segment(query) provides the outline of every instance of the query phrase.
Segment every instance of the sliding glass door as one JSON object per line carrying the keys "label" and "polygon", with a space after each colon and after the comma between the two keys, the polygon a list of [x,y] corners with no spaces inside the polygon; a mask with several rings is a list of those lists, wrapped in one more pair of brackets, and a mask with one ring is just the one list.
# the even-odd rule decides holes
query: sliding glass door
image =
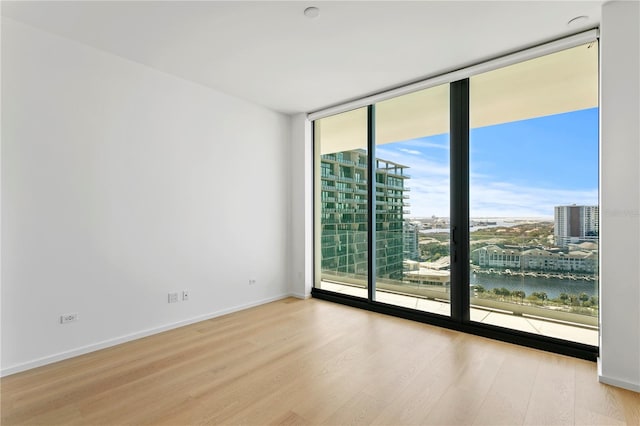
{"label": "sliding glass door", "polygon": [[375,105],[375,161],[376,171],[375,194],[376,285],[375,300],[386,303],[450,316],[450,277],[449,186],[450,182],[449,161],[449,85],[442,85],[384,101]]}
{"label": "sliding glass door", "polygon": [[598,50],[597,41],[395,97],[314,121],[315,165],[315,296],[341,301],[358,300],[357,306],[508,340],[555,350],[565,345],[580,356],[596,356],[598,340]]}
{"label": "sliding glass door", "polygon": [[592,345],[598,345],[598,101],[597,46],[595,42],[470,77],[470,222],[471,266],[469,283],[472,294],[471,320],[479,322]]}

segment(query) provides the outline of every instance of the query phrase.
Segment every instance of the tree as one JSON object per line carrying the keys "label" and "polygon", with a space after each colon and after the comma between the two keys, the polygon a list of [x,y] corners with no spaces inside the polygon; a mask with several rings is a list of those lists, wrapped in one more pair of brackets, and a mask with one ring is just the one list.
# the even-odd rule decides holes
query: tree
{"label": "tree", "polygon": [[585,302],[589,300],[589,296],[585,293],[584,292],[579,295],[579,300],[583,302]]}
{"label": "tree", "polygon": [[502,288],[495,288],[492,290],[494,294],[499,295],[497,296],[502,296],[502,298],[506,297],[511,295],[511,291],[504,287],[500,287]]}
{"label": "tree", "polygon": [[576,306],[580,305],[580,304],[578,300],[578,295],[573,294],[569,294],[568,296],[570,304]]}
{"label": "tree", "polygon": [[565,304],[569,298],[569,295],[566,293],[560,293],[559,297]]}
{"label": "tree", "polygon": [[540,300],[544,301],[548,299],[548,294],[547,296],[546,292],[533,292],[532,295],[533,296]]}
{"label": "tree", "polygon": [[449,255],[449,247],[450,246],[435,242],[434,243],[422,244],[420,246],[420,252],[422,257],[429,261],[435,261],[441,257]]}
{"label": "tree", "polygon": [[485,292],[487,290],[481,285],[475,285],[475,287],[474,288],[477,293],[481,294]]}
{"label": "tree", "polygon": [[526,294],[524,291],[520,290],[517,290],[511,293],[513,297],[519,298],[521,303],[526,296]]}

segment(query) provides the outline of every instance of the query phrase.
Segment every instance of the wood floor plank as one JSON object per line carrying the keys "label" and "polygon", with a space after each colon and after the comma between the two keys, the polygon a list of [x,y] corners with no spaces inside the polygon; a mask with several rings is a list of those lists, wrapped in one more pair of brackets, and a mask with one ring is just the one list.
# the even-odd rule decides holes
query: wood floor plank
{"label": "wood floor plank", "polygon": [[623,389],[611,387],[617,399],[622,405],[625,416],[625,422],[629,425],[640,425],[640,393],[638,393]]}
{"label": "wood floor plank", "polygon": [[[575,390],[575,409],[576,423],[583,424],[624,424],[625,420],[624,408],[621,402],[617,397],[615,388],[597,382],[597,368],[595,364],[585,361],[575,361],[575,368],[576,385]],[[640,406],[640,399],[637,404]]]}
{"label": "wood floor plank", "polygon": [[460,370],[456,379],[443,395],[435,403],[421,423],[427,425],[449,425],[472,424],[482,404],[504,361],[504,355],[493,346],[500,344],[484,339],[474,337],[470,339],[464,339],[456,346],[462,349],[454,361]]}
{"label": "wood floor plank", "polygon": [[524,423],[526,425],[556,425],[575,424],[575,370],[576,360],[565,357],[544,353],[540,353],[540,364],[536,376]]}
{"label": "wood floor plank", "polygon": [[522,356],[520,350],[512,351],[504,347],[500,350],[512,352],[505,356],[504,361],[496,375],[495,379],[490,387],[473,423],[475,425],[490,425],[494,426],[503,425],[519,425],[523,424],[531,394],[539,366],[539,361],[536,357]]}
{"label": "wood floor plank", "polygon": [[[416,373],[404,389],[397,393],[392,393],[390,404],[380,410],[380,413],[373,423],[377,425],[415,424],[422,424],[425,418],[439,400],[455,382],[459,376],[460,371],[453,361],[456,352],[451,349],[455,346],[455,339],[431,356],[426,355],[420,371]],[[458,333],[453,334],[460,337]]]}
{"label": "wood floor plank", "polygon": [[595,364],[318,300],[286,299],[195,324],[0,379],[2,425],[302,425],[425,425],[429,424],[522,425],[570,424],[583,425],[640,425],[640,394],[598,383]]}

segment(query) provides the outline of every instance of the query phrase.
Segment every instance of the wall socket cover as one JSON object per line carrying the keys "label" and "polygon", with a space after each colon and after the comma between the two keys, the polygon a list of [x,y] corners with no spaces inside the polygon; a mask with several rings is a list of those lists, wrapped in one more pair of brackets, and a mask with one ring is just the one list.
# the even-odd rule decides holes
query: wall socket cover
{"label": "wall socket cover", "polygon": [[74,322],[78,320],[78,314],[76,313],[72,313],[70,314],[65,314],[60,316],[60,322],[61,324],[65,324],[70,322]]}

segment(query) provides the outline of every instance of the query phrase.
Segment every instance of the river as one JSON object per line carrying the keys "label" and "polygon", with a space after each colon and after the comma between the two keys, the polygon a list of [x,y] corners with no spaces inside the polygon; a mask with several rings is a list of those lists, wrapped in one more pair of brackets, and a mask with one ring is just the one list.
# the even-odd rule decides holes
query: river
{"label": "river", "polygon": [[598,296],[598,281],[591,281],[536,277],[524,276],[525,277],[487,274],[471,274],[470,279],[470,285],[480,284],[487,290],[504,287],[511,291],[520,290],[524,291],[528,297],[534,292],[545,292],[550,299],[559,297],[560,293],[575,294],[585,293],[591,297]]}

